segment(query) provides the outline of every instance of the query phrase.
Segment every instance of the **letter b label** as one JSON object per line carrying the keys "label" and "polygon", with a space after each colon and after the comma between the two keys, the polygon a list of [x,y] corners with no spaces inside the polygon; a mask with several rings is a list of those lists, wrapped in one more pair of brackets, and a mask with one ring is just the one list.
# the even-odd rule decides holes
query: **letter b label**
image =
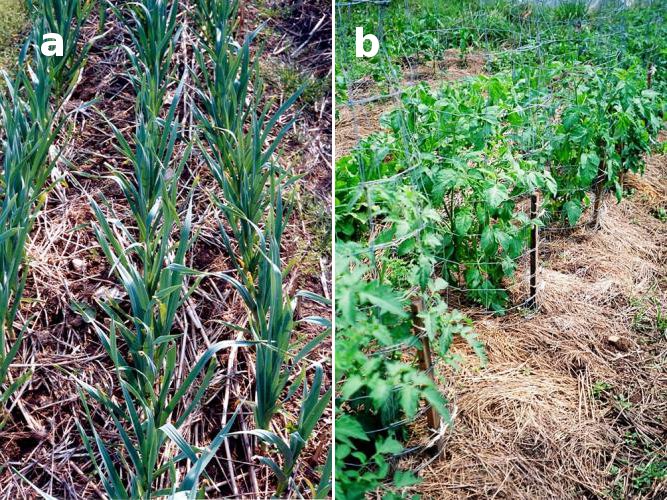
{"label": "letter b label", "polygon": [[[364,35],[364,31],[363,27],[356,27],[356,55],[358,58],[365,57],[369,58],[373,57],[378,53],[379,49],[379,41],[377,37],[372,34]],[[365,45],[366,41],[370,41],[371,45],[370,51],[365,50]]]}

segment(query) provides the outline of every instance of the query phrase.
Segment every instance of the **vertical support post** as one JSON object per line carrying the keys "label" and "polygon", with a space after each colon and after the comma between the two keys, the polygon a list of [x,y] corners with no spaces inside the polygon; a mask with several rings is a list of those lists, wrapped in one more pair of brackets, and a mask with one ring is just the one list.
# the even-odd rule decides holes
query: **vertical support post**
{"label": "vertical support post", "polygon": [[627,172],[628,171],[624,168],[623,167],[619,174],[619,184],[623,189],[625,186],[625,180]]}
{"label": "vertical support post", "polygon": [[650,89],[652,88],[652,79],[655,68],[650,62],[648,66],[647,77],[647,88]]}
{"label": "vertical support post", "polygon": [[[423,331],[423,322],[419,315],[423,308],[422,299],[414,300],[411,306],[413,331],[416,335],[421,336],[421,347],[417,352],[420,369],[425,372],[434,380],[432,369],[433,364],[430,343],[428,337],[422,335]],[[427,412],[427,419],[429,428],[438,430],[440,426],[440,416],[432,406]]]}
{"label": "vertical support post", "polygon": [[591,223],[591,227],[596,229],[599,228],[599,212],[604,191],[604,187],[606,166],[606,158],[603,157],[600,162],[594,185],[594,190],[595,196],[592,219]]}
{"label": "vertical support post", "polygon": [[537,306],[536,296],[537,292],[537,279],[538,257],[538,243],[539,237],[537,224],[535,224],[538,214],[539,196],[539,192],[535,191],[531,196],[530,217],[531,221],[530,244],[530,278],[529,297],[527,303],[528,307],[536,310]]}

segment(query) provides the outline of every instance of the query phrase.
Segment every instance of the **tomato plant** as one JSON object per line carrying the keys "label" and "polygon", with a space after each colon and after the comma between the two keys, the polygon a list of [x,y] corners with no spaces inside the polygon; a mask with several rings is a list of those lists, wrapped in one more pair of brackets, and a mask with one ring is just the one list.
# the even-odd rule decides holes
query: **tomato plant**
{"label": "tomato plant", "polygon": [[[531,228],[539,225],[579,225],[590,210],[595,220],[602,195],[612,190],[620,202],[626,172],[643,173],[645,156],[651,149],[664,122],[667,84],[667,26],[662,19],[665,10],[636,8],[596,14],[574,5],[557,9],[504,2],[485,4],[471,21],[461,3],[426,3],[418,16],[407,16],[402,2],[392,2],[378,11],[382,21],[385,62],[392,71],[371,75],[383,87],[403,87],[400,104],[380,117],[381,130],[361,139],[354,149],[336,162],[337,310],[337,473],[340,498],[358,498],[379,487],[387,498],[418,480],[404,471],[391,471],[390,460],[405,449],[406,429],[425,401],[447,416],[447,402],[431,378],[407,359],[406,353],[428,337],[440,361],[457,365],[449,347],[456,336],[464,338],[484,363],[484,348],[474,335],[472,323],[446,302],[451,293],[501,315],[512,305],[508,288],[529,248]],[[434,85],[401,86],[401,71],[429,61],[436,63],[449,49],[456,49],[463,65],[471,50],[486,50],[485,75]],[[537,216],[528,215],[530,196],[539,192],[542,201]],[[366,5],[353,10],[351,27],[372,10]],[[407,312],[415,299],[425,306],[417,319]],[[350,74],[363,75],[364,63],[352,60]],[[337,38],[340,50],[347,50],[344,31]]]}

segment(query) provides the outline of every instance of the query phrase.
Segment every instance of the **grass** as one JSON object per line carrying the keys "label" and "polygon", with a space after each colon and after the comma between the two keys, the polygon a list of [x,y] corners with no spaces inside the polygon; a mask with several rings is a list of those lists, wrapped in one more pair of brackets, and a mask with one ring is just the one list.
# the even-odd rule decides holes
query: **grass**
{"label": "grass", "polygon": [[302,72],[297,69],[280,62],[271,62],[273,63],[262,64],[268,81],[286,95],[291,95],[300,91],[299,103],[304,105],[309,108],[313,107],[325,97],[330,88],[330,80],[327,78],[316,78],[310,73],[306,73]]}
{"label": "grass", "polygon": [[558,4],[554,9],[555,19],[563,21],[570,21],[583,19],[587,17],[588,13],[588,3],[580,0],[569,0],[571,1],[559,2]]}
{"label": "grass", "polygon": [[331,254],[331,214],[327,211],[322,209],[321,201],[316,195],[306,191],[300,191],[296,199],[295,212],[306,227],[310,228],[309,238],[296,242],[296,249],[285,266],[286,271],[298,266],[302,273],[312,276],[320,276],[321,270],[320,257]]}
{"label": "grass", "polygon": [[652,215],[660,221],[663,222],[667,222],[667,208],[660,207],[652,211]]}
{"label": "grass", "polygon": [[[0,0],[0,69],[9,70],[13,69],[15,66],[22,32],[27,28],[28,22],[28,17],[23,0]],[[1,89],[4,83],[0,83]]]}
{"label": "grass", "polygon": [[663,337],[667,331],[667,315],[659,296],[653,290],[640,297],[630,297],[630,304],[635,310],[632,319],[632,329],[639,333],[648,334],[650,341],[654,341]]}
{"label": "grass", "polygon": [[288,8],[278,6],[273,2],[266,0],[259,0],[257,3],[257,7],[260,13],[267,17],[272,18],[279,18],[284,15],[288,12]]}
{"label": "grass", "polygon": [[[624,438],[624,444],[640,457],[639,463],[632,466],[629,472],[629,476],[620,475],[621,469],[627,469],[630,464],[627,460],[618,458],[611,467],[610,474],[617,477],[614,481],[610,494],[613,499],[627,498],[628,493],[632,495],[639,496],[648,494],[667,477],[667,461],[664,457],[664,446],[659,442],[651,442],[636,431],[626,431]],[[629,479],[629,484],[622,484]],[[629,487],[629,491],[624,490]]]}
{"label": "grass", "polygon": [[633,477],[632,484],[635,490],[643,493],[649,490],[653,484],[665,479],[667,476],[667,461],[656,454],[651,457],[648,463],[637,468],[636,470],[637,474]]}

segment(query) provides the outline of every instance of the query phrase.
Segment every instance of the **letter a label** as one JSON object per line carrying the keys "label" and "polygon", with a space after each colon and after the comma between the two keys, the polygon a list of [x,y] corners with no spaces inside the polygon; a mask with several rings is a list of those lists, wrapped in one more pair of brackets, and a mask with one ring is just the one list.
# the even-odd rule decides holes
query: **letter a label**
{"label": "letter a label", "polygon": [[44,35],[42,44],[40,48],[42,54],[48,57],[56,56],[61,58],[64,54],[64,45],[62,36],[58,34],[53,33],[49,33]]}

